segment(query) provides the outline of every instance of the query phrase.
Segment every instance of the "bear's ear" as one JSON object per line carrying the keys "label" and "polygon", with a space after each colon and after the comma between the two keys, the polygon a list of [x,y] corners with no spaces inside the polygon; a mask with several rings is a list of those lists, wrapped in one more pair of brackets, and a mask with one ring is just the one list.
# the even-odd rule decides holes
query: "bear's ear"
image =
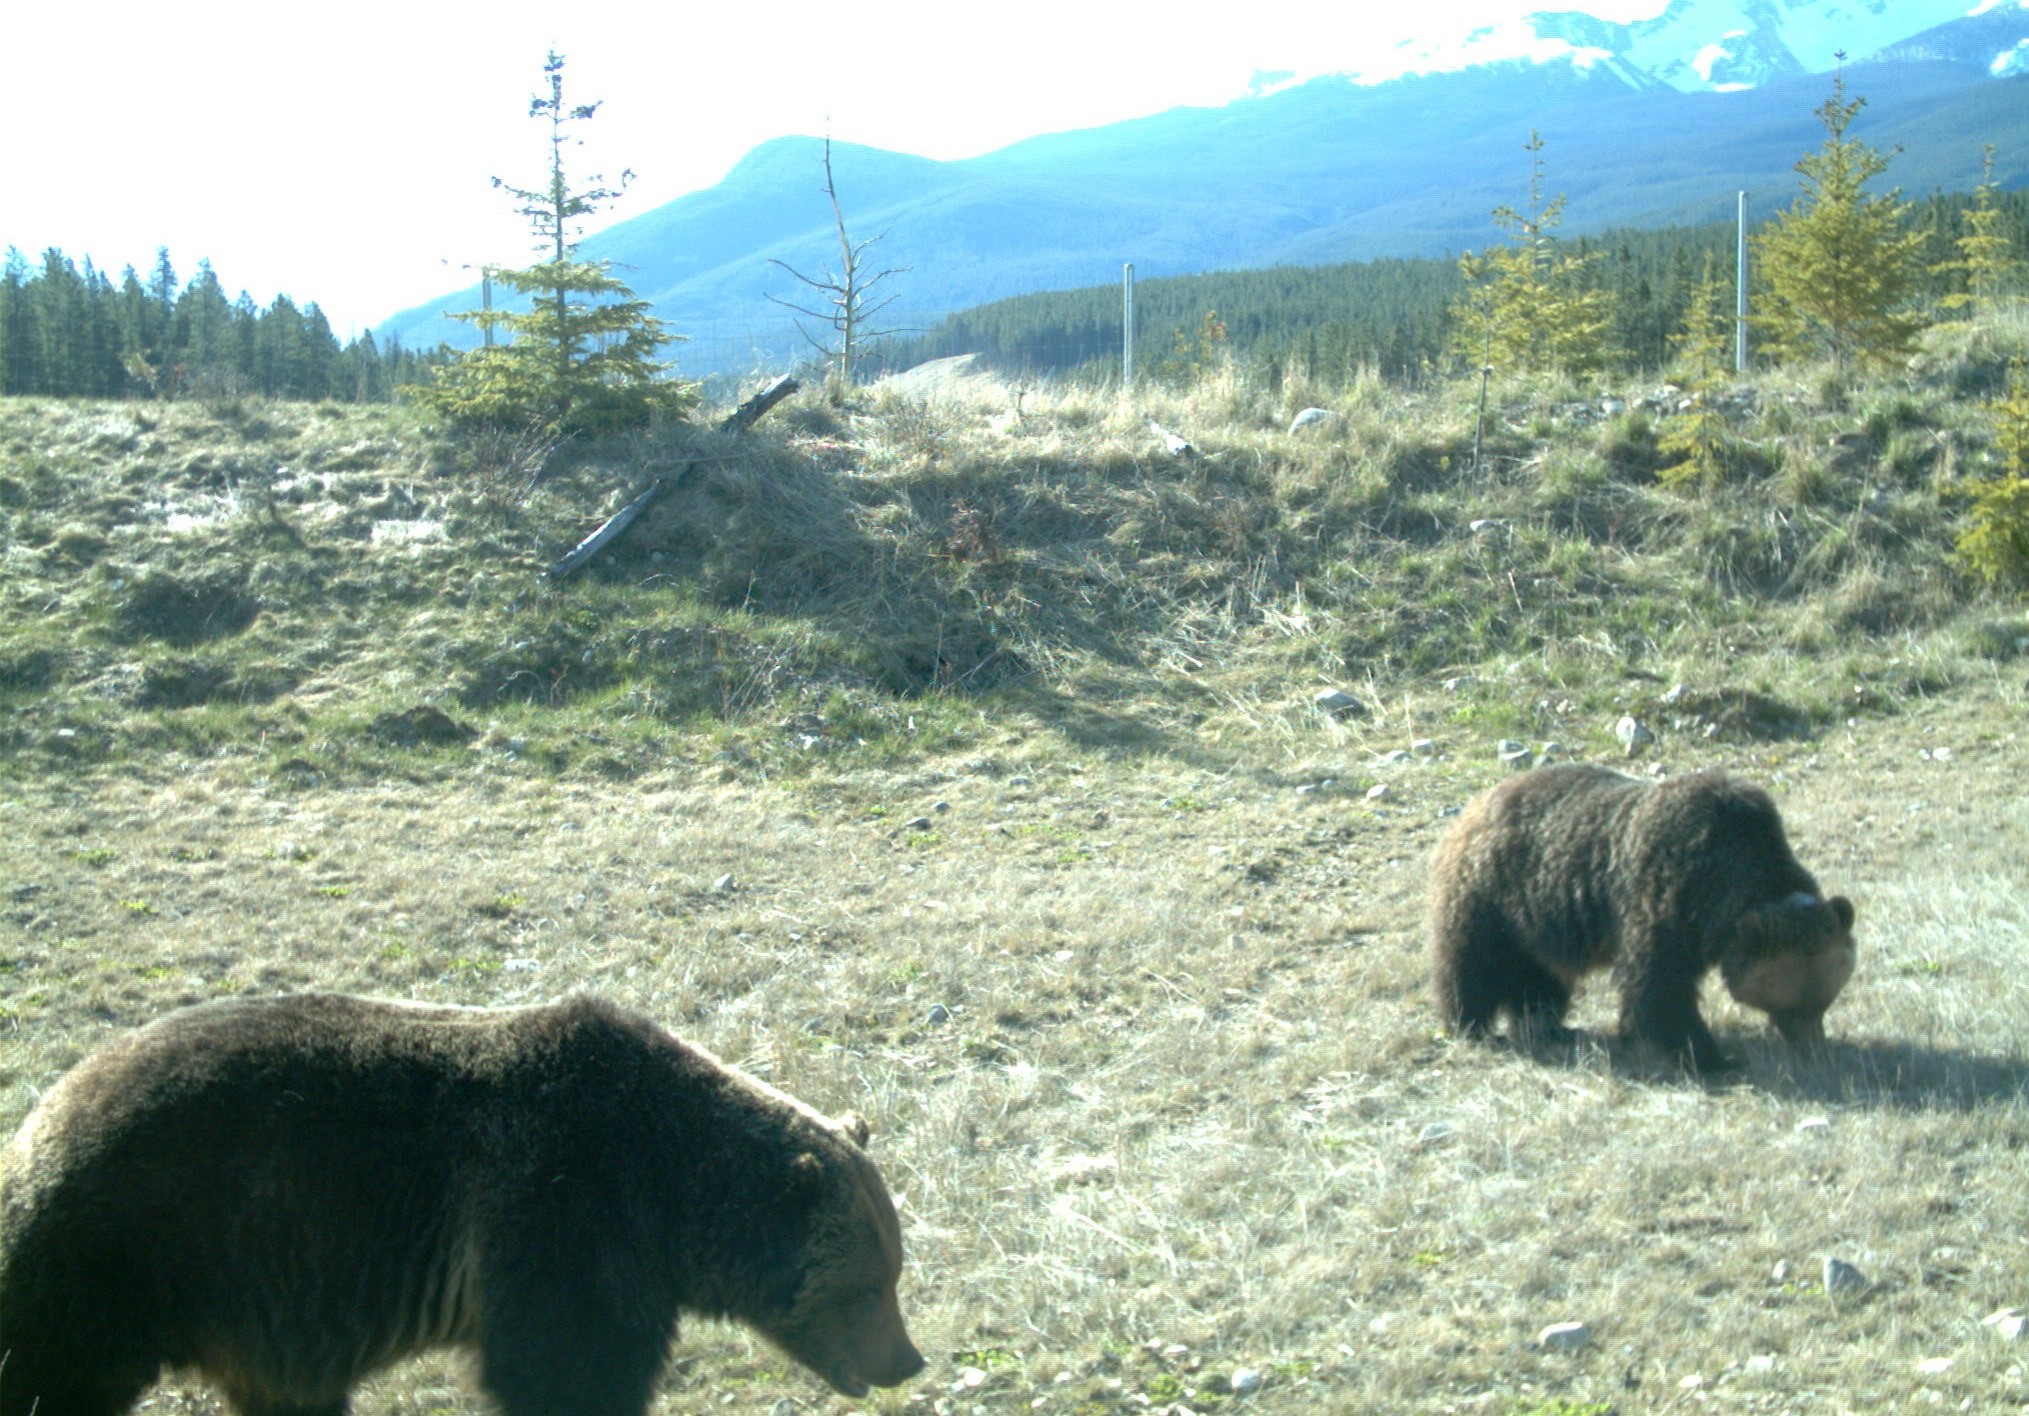
{"label": "bear's ear", "polygon": [[1847,898],[1836,895],[1827,902],[1839,921],[1842,930],[1851,931],[1855,918],[1855,908]]}
{"label": "bear's ear", "polygon": [[857,1146],[863,1149],[868,1145],[872,1134],[870,1125],[867,1120],[855,1112],[849,1111],[838,1118],[838,1124],[842,1133]]}

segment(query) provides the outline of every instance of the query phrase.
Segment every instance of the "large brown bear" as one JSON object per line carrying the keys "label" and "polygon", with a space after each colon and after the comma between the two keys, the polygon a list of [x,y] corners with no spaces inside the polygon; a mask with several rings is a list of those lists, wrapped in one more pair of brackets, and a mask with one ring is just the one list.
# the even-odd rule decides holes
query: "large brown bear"
{"label": "large brown bear", "polygon": [[1509,778],[1471,803],[1437,849],[1431,887],[1430,940],[1435,998],[1445,1024],[1460,1035],[1483,1035],[1506,1013],[1512,1034],[1524,1039],[1559,1040],[1574,986],[1585,975],[1611,966],[1618,980],[1620,1036],[1654,1045],[1708,1072],[1729,1066],[1699,1011],[1700,981],[1715,965],[1736,1000],[1766,1012],[1789,1042],[1800,1047],[1823,1042],[1822,1017],[1854,969],[1853,908],[1844,897],[1825,900],[1788,845],[1776,807],[1765,791],[1714,769],[1653,785],[1595,766],[1568,764],[1542,768]]}
{"label": "large brown bear", "polygon": [[848,1397],[904,1382],[924,1367],[896,1302],[902,1254],[897,1215],[856,1120],[834,1121],[692,1048],[646,1018],[595,998],[505,1011],[415,1006],[331,994],[207,1003],[167,1016],[93,1055],[58,1082],[13,1139],[0,1204],[0,1416],[119,1416],[166,1366],[191,1369],[213,1381],[242,1416],[341,1416],[359,1379],[403,1356],[443,1345],[473,1351],[483,1383],[507,1416],[640,1416],[685,1312],[741,1319]]}

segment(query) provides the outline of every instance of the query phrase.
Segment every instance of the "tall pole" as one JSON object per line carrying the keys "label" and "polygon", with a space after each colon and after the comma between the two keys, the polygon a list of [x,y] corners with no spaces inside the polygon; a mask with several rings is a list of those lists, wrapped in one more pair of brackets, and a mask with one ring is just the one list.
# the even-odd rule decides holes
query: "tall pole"
{"label": "tall pole", "polygon": [[1747,193],[1743,190],[1738,193],[1736,284],[1736,325],[1735,356],[1736,374],[1744,375],[1747,369],[1748,261],[1747,228]]}
{"label": "tall pole", "polygon": [[1134,268],[1132,262],[1123,264],[1123,393],[1130,391],[1134,380]]}

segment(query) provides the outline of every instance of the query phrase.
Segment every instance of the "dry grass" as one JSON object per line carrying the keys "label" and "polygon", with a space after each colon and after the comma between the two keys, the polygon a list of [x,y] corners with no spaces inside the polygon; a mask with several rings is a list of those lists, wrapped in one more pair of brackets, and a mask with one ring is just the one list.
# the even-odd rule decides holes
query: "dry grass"
{"label": "dry grass", "polygon": [[[953,1413],[2024,1410],[2028,1350],[1979,1320],[2003,1306],[2029,1306],[2029,852],[2021,666],[1974,629],[2000,612],[1964,606],[1876,633],[1845,619],[1848,581],[1828,572],[1763,611],[1700,568],[1667,568],[1713,508],[1664,503],[1638,482],[1567,472],[1548,492],[1521,434],[1503,434],[1509,459],[1460,486],[1454,427],[1405,431],[1406,410],[1363,388],[1346,394],[1344,423],[1314,445],[1274,431],[1282,410],[1246,389],[1216,390],[1216,427],[1186,403],[1151,411],[1201,441],[1201,463],[1177,468],[1109,401],[1073,391],[996,426],[994,410],[882,406],[833,421],[806,405],[751,460],[709,463],[605,576],[544,600],[528,576],[573,537],[572,503],[613,464],[563,465],[524,505],[493,511],[458,500],[417,429],[380,427],[371,471],[331,470],[328,494],[285,513],[297,541],[228,539],[182,561],[148,513],[110,508],[78,478],[137,454],[56,436],[45,482],[16,448],[8,510],[4,703],[14,718],[0,776],[0,1128],[72,1061],[167,1008],[226,992],[335,987],[397,996],[503,1004],[592,988],[651,1010],[680,1032],[821,1106],[876,1120],[876,1151],[903,1200],[915,1334],[933,1367],[913,1389],[881,1399]],[[1732,1085],[1707,1087],[1599,1052],[1537,1062],[1435,1037],[1420,957],[1424,862],[1444,812],[1493,779],[1495,737],[1524,731],[1602,757],[1624,706],[1655,712],[1672,771],[1719,761],[1767,783],[1806,862],[1859,905],[1862,969],[1828,1021],[1836,1046],[1823,1062],[1796,1066],[1715,989],[1707,998],[1723,1040],[1750,1059]],[[120,580],[136,568],[244,559],[261,614],[248,628],[181,646],[122,630]],[[783,1412],[841,1405],[747,1336],[708,1325],[686,1332],[664,1410]],[[1030,666],[974,695],[881,681],[884,658],[851,642],[885,605],[897,636],[975,613]],[[1679,725],[1650,704],[1680,672],[1695,685],[1769,691],[1806,713],[1810,736],[1760,739],[1719,710]],[[285,661],[296,683],[266,701],[152,705],[118,685],[201,658],[236,676]],[[406,1367],[360,1395],[361,1413],[462,1411],[476,1403],[441,1363]],[[550,634],[545,698],[459,696],[479,665]],[[470,742],[438,745],[375,738],[372,715],[435,702],[474,729]],[[687,715],[644,707],[644,687],[716,664],[728,695]],[[272,567],[322,566],[332,608],[288,617]],[[463,539],[380,543],[373,522],[425,518],[439,509]],[[1442,660],[1354,656],[1466,624]],[[956,555],[954,507],[988,518],[998,554]],[[1369,713],[1326,718],[1308,704],[1326,680],[1355,690]],[[1858,1263],[1871,1285],[1850,1299],[1822,1291],[1822,1260]],[[1581,1319],[1594,1341],[1576,1354],[1540,1350],[1544,1324]],[[825,535],[788,536],[770,504],[801,505]],[[1464,529],[1486,502],[1510,523],[1496,540]],[[712,639],[710,654],[641,648],[649,637]],[[227,533],[258,533],[259,507],[229,512]],[[1512,619],[1473,629],[1472,615],[1520,600]],[[1923,576],[1879,547],[1874,574]],[[99,538],[81,566],[63,527]],[[387,516],[347,478],[377,477]],[[177,1408],[210,1404],[196,1389],[164,1388]],[[1258,1393],[1235,1395],[1235,1370],[1265,1374]],[[1589,995],[1579,1021],[1598,1027],[1609,1000]],[[413,480],[425,515],[393,515]],[[335,456],[291,432],[313,469]]]}

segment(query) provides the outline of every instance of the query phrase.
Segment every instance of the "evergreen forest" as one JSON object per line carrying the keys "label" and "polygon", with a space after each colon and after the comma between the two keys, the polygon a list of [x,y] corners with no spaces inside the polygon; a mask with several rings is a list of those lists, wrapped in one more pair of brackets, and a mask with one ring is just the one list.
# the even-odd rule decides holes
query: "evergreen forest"
{"label": "evergreen forest", "polygon": [[117,284],[87,258],[81,268],[58,248],[47,250],[36,268],[11,246],[0,269],[0,394],[94,398],[167,398],[251,394],[292,399],[385,402],[434,358],[413,355],[396,344],[379,349],[370,331],[342,346],[315,302],[299,307],[284,295],[262,310],[244,292],[232,300],[206,260],[187,284],[180,284],[165,247],[145,279],[128,265]]}
{"label": "evergreen forest", "polygon": [[[1365,371],[1412,382],[1443,368],[1453,340],[1453,313],[1467,287],[1457,259],[1445,257],[1231,271],[1137,282],[1134,292],[1136,375],[1189,380],[1212,358],[1227,358],[1274,385],[1289,368],[1334,387]],[[1663,371],[1710,261],[1731,278],[1737,230],[1724,225],[1612,231],[1562,242],[1610,309],[1608,364],[1628,371]],[[975,353],[994,368],[1013,374],[1119,376],[1123,293],[1118,283],[1004,299],[950,315],[918,337],[894,342],[881,351],[886,369],[900,369],[928,359]],[[1940,193],[1909,203],[1908,224],[1923,234],[1922,266],[1933,271],[1925,302],[1941,312],[1966,291],[1966,274],[1950,268],[1978,196]],[[2017,264],[2029,259],[2029,191],[1994,192],[1999,227]]]}

